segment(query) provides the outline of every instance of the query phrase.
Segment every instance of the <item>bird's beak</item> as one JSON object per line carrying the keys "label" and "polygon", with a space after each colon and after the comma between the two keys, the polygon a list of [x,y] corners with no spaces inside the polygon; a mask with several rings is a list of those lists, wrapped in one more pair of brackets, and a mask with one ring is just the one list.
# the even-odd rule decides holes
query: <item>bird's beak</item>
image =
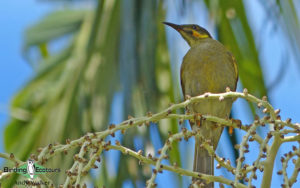
{"label": "bird's beak", "polygon": [[178,32],[183,30],[182,26],[175,24],[167,22],[163,22],[163,24],[165,24],[173,28],[178,31]]}

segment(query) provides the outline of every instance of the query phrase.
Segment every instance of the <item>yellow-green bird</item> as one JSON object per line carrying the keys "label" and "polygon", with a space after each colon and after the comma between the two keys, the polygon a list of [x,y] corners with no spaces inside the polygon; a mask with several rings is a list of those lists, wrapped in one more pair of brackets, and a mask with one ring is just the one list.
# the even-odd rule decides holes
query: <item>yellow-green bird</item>
{"label": "yellow-green bird", "polygon": [[[231,90],[235,92],[238,78],[238,71],[234,56],[219,42],[213,39],[207,30],[197,25],[178,25],[166,22],[163,23],[170,26],[179,32],[184,39],[189,44],[190,48],[184,57],[182,62],[180,75],[181,77],[181,85],[183,94],[187,99],[187,96],[197,96],[208,92],[213,93],[223,93],[228,86]],[[232,107],[233,99],[229,98],[222,101],[215,99],[209,99],[187,106],[187,110],[192,113],[198,113],[204,115],[211,115],[223,118],[228,118]],[[201,146],[202,141],[199,135],[195,137],[195,149],[193,170],[197,172],[214,175],[214,157],[209,155],[208,151]],[[190,122],[193,129],[201,129],[199,131],[206,141],[210,141],[215,151],[216,150],[223,129],[221,126],[209,121],[201,120],[194,124]],[[213,183],[210,183],[204,187],[213,187]]]}

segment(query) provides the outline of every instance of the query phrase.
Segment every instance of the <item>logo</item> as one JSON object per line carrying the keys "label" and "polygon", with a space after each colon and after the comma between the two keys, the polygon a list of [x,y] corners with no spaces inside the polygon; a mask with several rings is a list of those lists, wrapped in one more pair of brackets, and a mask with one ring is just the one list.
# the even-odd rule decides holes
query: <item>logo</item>
{"label": "logo", "polygon": [[33,179],[35,175],[35,165],[33,160],[29,159],[27,162],[27,174],[31,177],[29,178]]}
{"label": "logo", "polygon": [[10,168],[8,167],[4,167],[3,171],[6,172],[15,172],[26,177],[31,179],[32,180],[38,176],[39,174],[54,173],[58,173],[60,172],[60,168],[47,168],[37,164],[37,163],[34,162],[34,160],[30,159],[26,163],[19,167]]}

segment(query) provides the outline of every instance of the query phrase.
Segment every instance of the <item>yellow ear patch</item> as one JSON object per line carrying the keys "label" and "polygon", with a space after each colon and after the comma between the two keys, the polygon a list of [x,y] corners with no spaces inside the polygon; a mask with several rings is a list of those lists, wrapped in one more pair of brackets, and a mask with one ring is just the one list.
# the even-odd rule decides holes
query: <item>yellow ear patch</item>
{"label": "yellow ear patch", "polygon": [[194,30],[192,30],[192,33],[194,37],[201,38],[208,38],[209,36],[205,34],[201,34],[198,32]]}

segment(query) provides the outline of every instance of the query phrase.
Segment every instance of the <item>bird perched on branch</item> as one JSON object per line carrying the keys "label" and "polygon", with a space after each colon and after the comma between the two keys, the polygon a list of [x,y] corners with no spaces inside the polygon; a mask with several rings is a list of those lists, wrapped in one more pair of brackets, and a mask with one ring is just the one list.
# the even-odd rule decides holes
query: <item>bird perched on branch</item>
{"label": "bird perched on branch", "polygon": [[[219,42],[213,39],[207,30],[197,25],[178,25],[167,22],[163,23],[178,31],[188,44],[191,47],[184,57],[182,62],[180,74],[181,78],[181,87],[186,100],[188,96],[197,96],[208,92],[213,93],[223,93],[228,88],[235,92],[238,78],[238,71],[234,56]],[[228,119],[234,99],[228,98],[224,100],[209,99],[187,106],[187,111],[204,115],[211,115]],[[199,135],[196,135],[195,140],[195,149],[193,170],[197,172],[213,175],[214,173],[214,159],[202,145],[204,141]],[[196,122],[190,121],[193,130],[199,130],[198,132],[202,135],[204,139],[212,145],[214,150],[215,150],[218,144],[223,128],[215,123],[199,119]],[[209,188],[213,187],[213,182],[204,186]]]}

